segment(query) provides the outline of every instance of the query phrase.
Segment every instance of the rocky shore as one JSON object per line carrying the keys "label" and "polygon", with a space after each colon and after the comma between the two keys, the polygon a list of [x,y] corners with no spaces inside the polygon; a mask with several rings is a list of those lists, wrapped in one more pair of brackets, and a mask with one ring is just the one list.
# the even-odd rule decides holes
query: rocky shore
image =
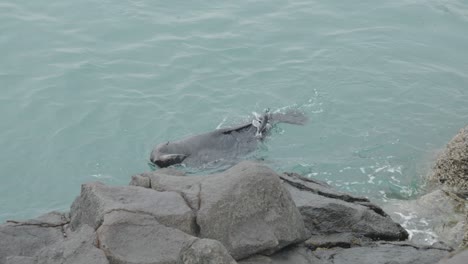
{"label": "rocky shore", "polygon": [[[171,169],[163,169],[133,176],[129,186],[108,186],[98,182],[83,184],[80,193],[67,213],[52,212],[32,220],[20,221],[10,221],[0,226],[0,264],[84,263],[139,264],[235,264],[274,264],[293,263],[297,264],[380,263],[465,263],[467,250],[454,251],[459,245],[443,243],[429,245],[418,245],[408,241],[408,232],[381,208],[365,198],[336,191],[325,183],[291,173],[278,174],[260,163],[245,161],[222,173],[200,176],[184,176],[181,172]],[[456,188],[457,197],[463,192],[463,188]],[[466,200],[461,200],[466,214]],[[461,228],[466,234],[466,220]]]}

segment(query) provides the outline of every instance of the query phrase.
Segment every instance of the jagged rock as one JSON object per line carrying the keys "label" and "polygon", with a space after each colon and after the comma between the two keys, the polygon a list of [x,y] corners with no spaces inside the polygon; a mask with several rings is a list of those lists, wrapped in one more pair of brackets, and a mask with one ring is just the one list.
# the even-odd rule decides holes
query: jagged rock
{"label": "jagged rock", "polygon": [[[448,229],[443,226],[435,231],[444,239],[449,241],[449,243],[459,243],[460,247],[464,247],[468,246],[468,167],[468,125],[459,131],[451,140],[440,154],[429,176],[429,182],[432,187],[438,188],[442,188],[446,194],[451,196],[455,202],[462,205],[462,208],[456,212],[463,216],[463,221],[456,220],[451,222],[449,229],[456,237],[456,239],[450,239],[450,235],[444,238],[445,233],[443,229]],[[455,222],[459,225],[452,228]],[[460,239],[462,233],[464,233],[464,237]],[[463,229],[460,233],[458,229]]]}
{"label": "jagged rock", "polygon": [[214,239],[221,242],[235,259],[241,259],[260,252],[271,253],[290,244],[308,239],[302,218],[290,195],[282,185],[277,174],[269,168],[246,160],[222,173],[207,176],[181,177],[174,177],[157,173],[147,173],[134,177],[131,184],[137,184],[142,180],[134,180],[139,177],[149,178],[151,188],[160,191],[175,191],[181,194],[188,202],[197,215],[196,221],[199,227],[199,237]]}
{"label": "jagged rock", "polygon": [[296,174],[285,174],[281,177],[285,184],[302,215],[307,228],[310,233],[315,235],[339,233],[351,233],[357,236],[362,236],[378,240],[403,240],[407,238],[408,234],[400,225],[396,223],[379,207],[369,202],[366,198],[358,197],[334,191],[320,184],[307,180]]}
{"label": "jagged rock", "polygon": [[207,239],[198,239],[187,248],[183,249],[179,261],[180,264],[238,264],[231,256],[223,245],[219,242],[215,240]]}
{"label": "jagged rock", "polygon": [[99,246],[105,253],[111,263],[142,264],[176,264],[180,256],[182,249],[186,248],[197,239],[177,229],[159,223],[156,218],[148,214],[134,213],[122,211],[114,211],[104,215],[104,221],[97,231],[98,236]]}
{"label": "jagged rock", "polygon": [[433,169],[432,175],[430,175],[430,179],[432,182],[436,182],[450,188],[454,192],[466,197],[468,197],[468,125],[465,128],[461,129],[458,133],[447,145],[444,151],[439,156]]}
{"label": "jagged rock", "polygon": [[192,211],[181,196],[174,192],[158,192],[148,189],[131,186],[107,186],[101,183],[90,183],[82,185],[81,194],[74,202],[71,208],[71,229],[76,229],[80,226],[85,224],[97,229],[103,221],[105,215],[115,211],[120,211],[133,212],[154,217],[161,223],[176,228],[189,234],[196,234],[195,216]]}
{"label": "jagged rock", "polygon": [[[68,223],[67,215],[55,212],[51,212],[36,219],[20,222],[22,221],[8,221],[6,224],[0,225],[0,263],[5,263],[7,257],[10,257],[10,264],[14,260],[28,261],[28,258],[19,258],[19,257],[32,257],[43,248],[55,243],[65,240],[63,226]],[[18,258],[12,258],[13,256],[18,256]]]}
{"label": "jagged rock", "polygon": [[322,249],[318,249],[312,253],[321,260],[315,263],[340,264],[414,264],[433,264],[445,256],[449,252],[449,248],[439,247],[421,247],[406,243],[390,242],[386,242],[382,243],[374,243],[360,247],[344,248]]}

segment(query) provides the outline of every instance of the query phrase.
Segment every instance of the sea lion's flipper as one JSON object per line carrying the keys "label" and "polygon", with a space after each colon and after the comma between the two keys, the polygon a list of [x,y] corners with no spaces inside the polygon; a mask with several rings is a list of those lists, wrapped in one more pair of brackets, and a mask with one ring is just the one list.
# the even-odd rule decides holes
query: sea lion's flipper
{"label": "sea lion's flipper", "polygon": [[176,164],[180,164],[186,157],[187,159],[187,155],[181,154],[164,154],[166,155],[161,155],[154,161],[153,162],[157,165],[162,168],[170,166]]}
{"label": "sea lion's flipper", "polygon": [[255,112],[253,112],[253,113],[255,117],[252,122],[252,125],[257,128],[257,130],[255,136],[255,137],[259,138],[263,138],[263,132],[267,131],[271,126],[269,123],[270,116],[269,111],[269,109],[266,109],[264,114],[262,115],[260,115]]}
{"label": "sea lion's flipper", "polygon": [[303,125],[307,123],[308,119],[308,117],[302,112],[298,110],[288,110],[284,113],[279,112],[275,113],[272,113],[270,117],[271,120],[276,123],[286,123],[298,125]]}

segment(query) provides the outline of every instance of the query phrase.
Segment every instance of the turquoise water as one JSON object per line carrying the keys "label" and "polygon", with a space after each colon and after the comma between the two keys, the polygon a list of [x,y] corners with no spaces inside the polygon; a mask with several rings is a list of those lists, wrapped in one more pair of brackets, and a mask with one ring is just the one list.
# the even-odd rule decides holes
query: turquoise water
{"label": "turquoise water", "polygon": [[150,169],[147,163],[151,149],[158,143],[208,131],[245,120],[255,111],[291,107],[303,109],[312,121],[304,127],[281,124],[256,155],[265,159],[265,163],[279,171],[296,171],[324,180],[341,189],[370,197],[381,204],[390,198],[409,199],[421,193],[421,177],[425,175],[435,154],[468,120],[468,2],[460,0],[330,1],[157,1],[141,0],[113,1],[105,0],[59,1],[0,0],[0,220],[30,218],[51,210],[67,210],[84,182],[99,180],[109,184],[123,185],[129,182],[130,176]]}

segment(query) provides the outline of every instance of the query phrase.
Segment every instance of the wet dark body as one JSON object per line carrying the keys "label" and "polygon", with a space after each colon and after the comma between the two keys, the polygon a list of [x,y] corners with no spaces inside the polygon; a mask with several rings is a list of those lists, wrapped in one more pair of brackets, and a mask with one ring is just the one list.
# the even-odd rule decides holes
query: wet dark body
{"label": "wet dark body", "polygon": [[225,164],[229,162],[234,161],[256,150],[258,143],[263,140],[272,126],[276,123],[282,122],[300,125],[305,123],[308,119],[300,112],[294,111],[290,111],[285,113],[274,113],[272,114],[267,112],[263,115],[256,118],[253,122],[243,124],[233,128],[225,128],[175,141],[160,144],[153,149],[150,158],[151,162],[162,168],[177,164],[183,164],[186,166],[195,168],[207,165]]}

